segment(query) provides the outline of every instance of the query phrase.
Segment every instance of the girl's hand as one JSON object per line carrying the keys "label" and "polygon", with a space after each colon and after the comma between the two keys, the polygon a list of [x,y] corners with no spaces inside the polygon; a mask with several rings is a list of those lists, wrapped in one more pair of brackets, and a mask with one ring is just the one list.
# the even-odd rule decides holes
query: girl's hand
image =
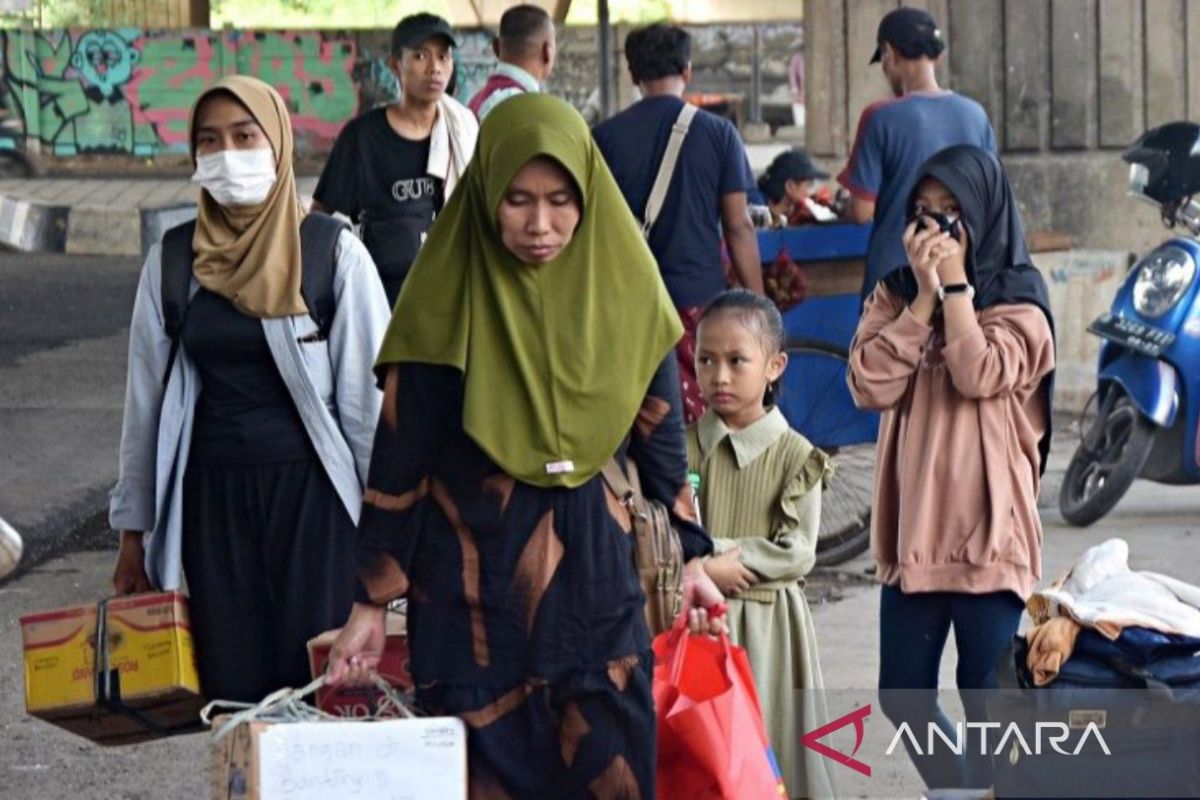
{"label": "girl's hand", "polygon": [[954,242],[949,235],[942,232],[926,218],[919,218],[908,225],[903,236],[903,242],[907,255],[909,264],[917,281],[919,294],[928,297],[936,296],[937,290],[942,284],[938,272],[938,266],[945,253],[945,245]]}
{"label": "girl's hand", "polygon": [[704,562],[703,566],[705,572],[724,596],[735,596],[748,589],[759,581],[757,575],[740,562],[740,548],[735,547],[718,556],[713,557]]}
{"label": "girl's hand", "polygon": [[959,238],[955,240],[947,235],[945,242],[934,249],[935,254],[941,254],[936,267],[940,285],[949,285],[968,282],[965,260],[967,247],[967,236],[965,227],[960,226]]}
{"label": "girl's hand", "polygon": [[332,646],[326,670],[327,682],[331,685],[363,686],[370,685],[382,657],[386,641],[385,618],[387,608],[355,602],[349,618]]}

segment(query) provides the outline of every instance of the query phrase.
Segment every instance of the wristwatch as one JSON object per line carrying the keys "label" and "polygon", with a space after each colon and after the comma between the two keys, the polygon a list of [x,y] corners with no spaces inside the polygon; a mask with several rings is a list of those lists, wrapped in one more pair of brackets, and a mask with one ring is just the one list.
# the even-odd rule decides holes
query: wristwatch
{"label": "wristwatch", "polygon": [[948,295],[965,294],[969,300],[975,296],[975,289],[970,283],[957,283],[944,286],[939,286],[937,290],[939,301],[944,302]]}

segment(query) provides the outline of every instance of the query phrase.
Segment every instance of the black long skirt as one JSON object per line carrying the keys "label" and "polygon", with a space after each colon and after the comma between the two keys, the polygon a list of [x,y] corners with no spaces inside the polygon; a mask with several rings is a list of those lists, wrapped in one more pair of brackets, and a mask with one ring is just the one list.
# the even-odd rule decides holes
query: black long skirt
{"label": "black long skirt", "polygon": [[304,459],[246,466],[189,464],[184,483],[182,558],[190,596],[190,611],[202,688],[207,698],[255,702],[281,686],[300,687],[311,680],[305,643],[316,634],[344,624],[353,602],[355,574],[355,526],[315,454]]}

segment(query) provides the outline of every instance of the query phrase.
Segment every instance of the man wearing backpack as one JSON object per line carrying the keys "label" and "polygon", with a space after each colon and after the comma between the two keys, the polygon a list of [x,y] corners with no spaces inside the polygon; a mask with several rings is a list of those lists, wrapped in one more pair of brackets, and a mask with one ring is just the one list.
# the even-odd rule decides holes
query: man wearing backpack
{"label": "man wearing backpack", "polygon": [[634,215],[641,220],[665,283],[686,330],[677,350],[686,422],[691,423],[704,413],[704,405],[695,374],[695,331],[702,306],[726,288],[720,243],[723,232],[736,276],[747,289],[762,293],[763,281],[756,234],[747,212],[747,194],[755,184],[740,135],[729,121],[686,104],[682,97],[691,75],[689,34],[677,25],[656,24],[629,33],[624,47],[632,78],[644,99],[594,128],[593,135]]}

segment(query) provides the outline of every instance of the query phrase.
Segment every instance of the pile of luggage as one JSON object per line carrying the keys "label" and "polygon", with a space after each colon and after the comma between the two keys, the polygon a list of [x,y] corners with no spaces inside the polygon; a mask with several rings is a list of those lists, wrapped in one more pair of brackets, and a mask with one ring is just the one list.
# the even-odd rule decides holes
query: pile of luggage
{"label": "pile of luggage", "polygon": [[1200,588],[1157,573],[1130,570],[1126,541],[1114,538],[1085,552],[1072,568],[1027,602],[1035,627],[1015,639],[1000,668],[1001,690],[988,697],[989,719],[1006,729],[1015,722],[1025,741],[1014,738],[995,757],[996,797],[1200,797]]}

